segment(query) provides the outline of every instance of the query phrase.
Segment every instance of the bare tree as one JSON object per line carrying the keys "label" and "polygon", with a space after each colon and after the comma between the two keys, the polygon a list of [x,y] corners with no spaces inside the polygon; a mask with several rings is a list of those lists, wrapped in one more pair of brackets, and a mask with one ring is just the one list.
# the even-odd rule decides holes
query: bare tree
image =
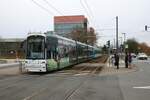
{"label": "bare tree", "polygon": [[97,40],[97,36],[94,29],[92,28],[91,27],[87,33],[87,36],[88,44],[93,45],[95,45]]}
{"label": "bare tree", "polygon": [[74,40],[80,41],[80,42],[89,44],[90,45],[95,45],[96,44],[96,40],[97,40],[96,34],[93,28],[89,28],[91,29],[88,31],[82,28],[76,28],[70,33],[68,34],[71,36],[68,36]]}

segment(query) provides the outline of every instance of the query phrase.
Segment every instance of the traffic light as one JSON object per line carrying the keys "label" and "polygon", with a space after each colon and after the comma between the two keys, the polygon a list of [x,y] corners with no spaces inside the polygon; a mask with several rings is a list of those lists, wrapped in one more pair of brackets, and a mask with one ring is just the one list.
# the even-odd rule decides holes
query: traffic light
{"label": "traffic light", "polygon": [[110,40],[108,40],[107,43],[108,47],[110,47]]}
{"label": "traffic light", "polygon": [[148,26],[146,24],[145,27],[145,31],[147,31]]}

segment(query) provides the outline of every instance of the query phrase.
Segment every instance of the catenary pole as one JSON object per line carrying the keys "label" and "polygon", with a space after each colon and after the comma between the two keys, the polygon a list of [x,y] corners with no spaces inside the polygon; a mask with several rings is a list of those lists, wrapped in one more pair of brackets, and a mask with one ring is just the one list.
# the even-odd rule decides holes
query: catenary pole
{"label": "catenary pole", "polygon": [[118,55],[118,16],[116,16],[116,52]]}

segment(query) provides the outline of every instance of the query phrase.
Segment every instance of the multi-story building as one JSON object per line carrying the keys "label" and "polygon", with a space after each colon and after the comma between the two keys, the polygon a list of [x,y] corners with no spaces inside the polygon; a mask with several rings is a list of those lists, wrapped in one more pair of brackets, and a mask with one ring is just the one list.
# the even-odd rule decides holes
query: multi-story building
{"label": "multi-story building", "polygon": [[74,16],[55,16],[54,19],[54,32],[59,35],[66,37],[69,37],[69,33],[70,33],[76,29],[78,29],[79,28],[84,30],[87,31],[88,22],[87,18],[83,15],[76,15]]}

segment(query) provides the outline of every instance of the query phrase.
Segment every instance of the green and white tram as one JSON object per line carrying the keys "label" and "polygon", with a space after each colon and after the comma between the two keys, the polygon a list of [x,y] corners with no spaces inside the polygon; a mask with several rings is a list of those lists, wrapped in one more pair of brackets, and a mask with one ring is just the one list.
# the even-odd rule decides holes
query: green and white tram
{"label": "green and white tram", "polygon": [[35,33],[30,33],[32,34],[28,34],[26,42],[26,52],[25,69],[30,72],[45,72],[59,69],[75,64],[82,62],[88,59],[94,58],[100,55],[100,51],[99,49],[92,46],[87,45],[83,43],[79,42],[66,38],[56,35],[49,34]]}

